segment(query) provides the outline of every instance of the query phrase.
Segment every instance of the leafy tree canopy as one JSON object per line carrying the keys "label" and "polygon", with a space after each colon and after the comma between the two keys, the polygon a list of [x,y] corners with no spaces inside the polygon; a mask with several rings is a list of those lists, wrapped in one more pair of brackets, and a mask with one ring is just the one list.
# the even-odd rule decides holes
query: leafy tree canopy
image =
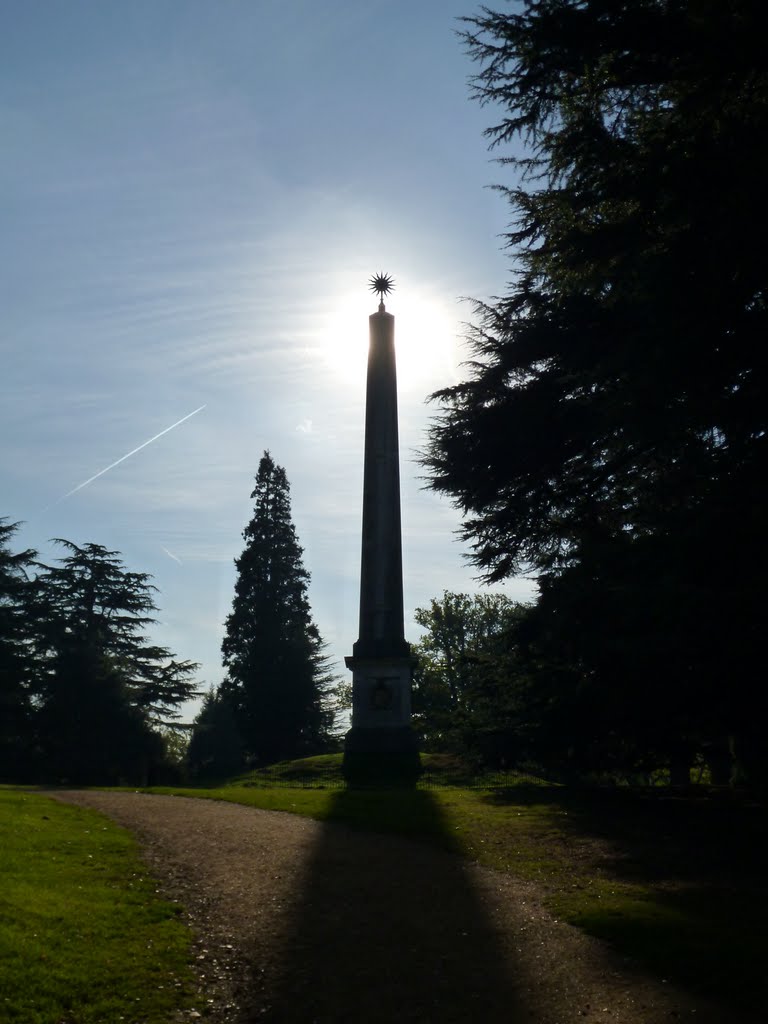
{"label": "leafy tree canopy", "polygon": [[415,620],[426,631],[413,648],[418,664],[414,680],[414,723],[429,746],[435,749],[478,749],[481,735],[507,730],[519,698],[523,673],[516,652],[516,631],[528,607],[514,602],[502,594],[459,594],[445,591],[441,598],[432,599],[428,607],[416,609]]}

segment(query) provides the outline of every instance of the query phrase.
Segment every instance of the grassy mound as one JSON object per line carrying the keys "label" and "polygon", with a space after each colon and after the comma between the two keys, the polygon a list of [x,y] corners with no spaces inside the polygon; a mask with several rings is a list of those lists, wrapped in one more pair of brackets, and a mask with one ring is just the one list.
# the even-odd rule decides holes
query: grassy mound
{"label": "grassy mound", "polygon": [[[346,784],[342,769],[343,754],[335,753],[281,762],[245,773],[225,784],[231,786],[272,788],[280,786],[306,788],[343,788]],[[491,785],[509,787],[537,785],[552,785],[541,778],[515,771],[486,773],[479,773],[476,767],[452,754],[427,753],[421,754],[422,774],[416,786],[421,789],[448,788],[462,788],[483,789]]]}

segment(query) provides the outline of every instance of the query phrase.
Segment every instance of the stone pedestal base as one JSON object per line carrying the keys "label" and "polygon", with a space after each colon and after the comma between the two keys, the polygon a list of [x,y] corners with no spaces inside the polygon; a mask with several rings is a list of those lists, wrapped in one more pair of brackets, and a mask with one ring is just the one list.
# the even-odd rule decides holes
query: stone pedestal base
{"label": "stone pedestal base", "polygon": [[346,658],[346,664],[353,672],[353,696],[352,727],[345,737],[343,772],[350,786],[413,786],[421,771],[416,737],[410,726],[410,696],[413,661],[410,657],[356,657]]}
{"label": "stone pedestal base", "polygon": [[371,728],[353,726],[346,735],[342,768],[343,773],[348,785],[354,788],[373,788],[414,787],[422,771],[416,736],[410,726]]}

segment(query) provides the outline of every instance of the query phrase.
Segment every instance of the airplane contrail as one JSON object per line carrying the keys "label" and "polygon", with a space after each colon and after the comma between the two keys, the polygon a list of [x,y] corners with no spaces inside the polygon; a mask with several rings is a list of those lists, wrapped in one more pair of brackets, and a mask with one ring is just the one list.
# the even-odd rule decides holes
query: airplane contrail
{"label": "airplane contrail", "polygon": [[207,405],[204,404],[149,439],[75,487],[48,506],[43,511],[50,509],[97,479],[101,476],[144,448],[204,409]]}

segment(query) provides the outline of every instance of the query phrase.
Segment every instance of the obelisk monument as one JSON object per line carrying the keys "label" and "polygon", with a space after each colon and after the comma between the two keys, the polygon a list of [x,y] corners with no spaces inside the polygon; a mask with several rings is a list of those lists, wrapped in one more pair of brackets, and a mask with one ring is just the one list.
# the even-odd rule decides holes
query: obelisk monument
{"label": "obelisk monument", "polygon": [[392,279],[382,273],[371,278],[370,287],[380,298],[378,310],[369,317],[369,343],[366,398],[359,631],[352,655],[344,660],[353,673],[353,703],[351,728],[345,737],[344,772],[350,784],[407,783],[417,778],[420,769],[416,738],[410,724],[413,659],[404,636],[403,590],[396,365],[394,341],[394,316],[386,311],[383,299],[393,288]]}

